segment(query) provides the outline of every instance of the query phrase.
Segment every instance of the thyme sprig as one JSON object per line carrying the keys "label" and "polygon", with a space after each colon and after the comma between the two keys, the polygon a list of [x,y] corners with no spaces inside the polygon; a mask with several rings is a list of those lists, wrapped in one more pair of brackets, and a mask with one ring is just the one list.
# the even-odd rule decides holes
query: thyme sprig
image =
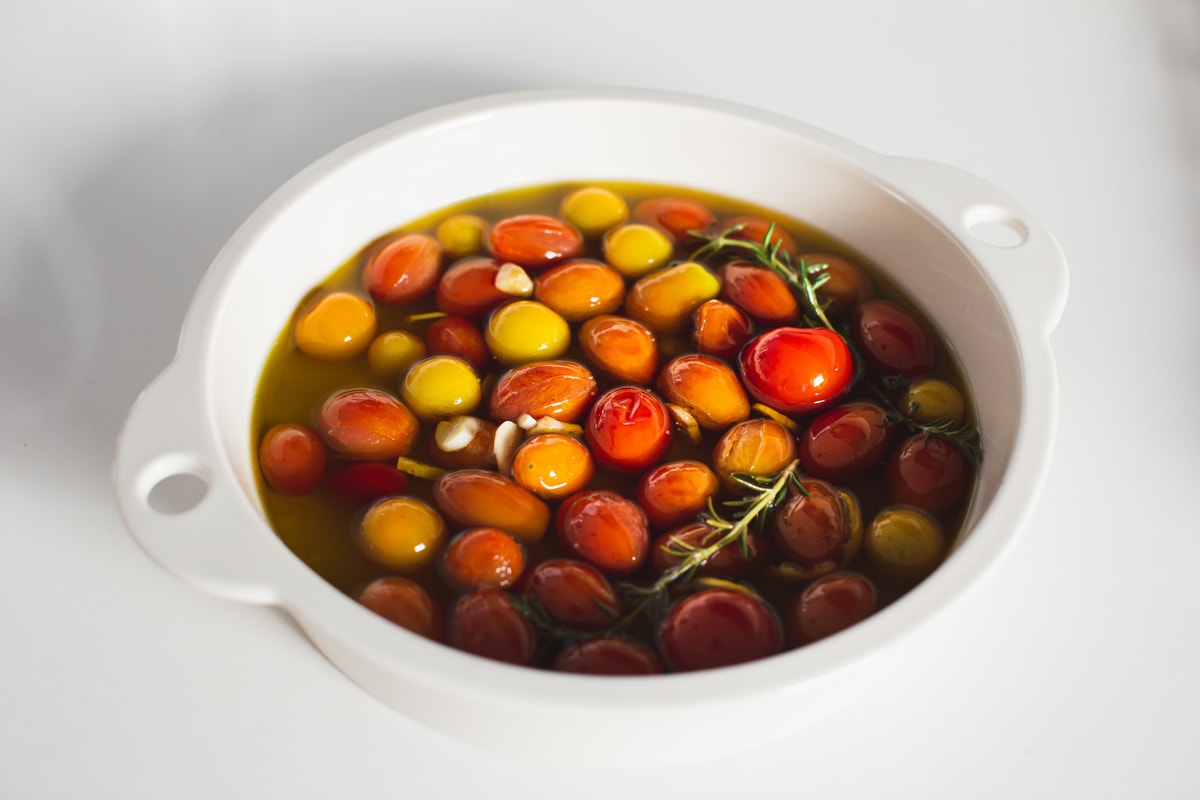
{"label": "thyme sprig", "polygon": [[761,241],[757,242],[735,236],[747,227],[744,223],[733,225],[711,236],[701,231],[691,231],[690,234],[706,242],[691,255],[693,260],[702,262],[706,258],[723,253],[738,252],[748,254],[759,264],[775,272],[799,295],[822,326],[841,335],[826,315],[825,306],[817,296],[816,291],[830,279],[825,262],[808,264],[802,259],[794,264],[789,253],[781,249],[782,239],[775,239],[776,222],[771,221]]}

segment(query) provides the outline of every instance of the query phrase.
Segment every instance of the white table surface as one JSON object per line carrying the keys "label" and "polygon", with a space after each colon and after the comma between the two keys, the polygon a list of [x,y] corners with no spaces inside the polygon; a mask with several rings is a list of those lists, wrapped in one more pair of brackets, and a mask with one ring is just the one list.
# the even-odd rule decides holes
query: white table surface
{"label": "white table surface", "polygon": [[[0,7],[0,595],[0,798],[665,797],[1183,798],[1200,796],[1200,534],[1194,502],[1200,483],[1200,326],[1200,3],[1196,0],[1030,0],[938,2],[523,2],[185,2],[181,0],[10,0]],[[537,758],[505,759],[446,738],[393,713],[342,677],[279,611],[216,600],[161,572],[134,543],[118,518],[108,478],[115,438],[134,396],[171,358],[184,309],[209,260],[242,219],[284,179],[333,146],[392,119],[448,101],[505,89],[595,85],[675,90],[749,103],[801,119],[883,152],[940,160],[990,179],[1016,197],[1058,236],[1072,267],[1069,305],[1053,338],[1061,382],[1061,418],[1050,482],[1019,545],[979,589],[922,634],[921,646],[859,704],[812,730],[755,751],[685,768],[572,771]]]}

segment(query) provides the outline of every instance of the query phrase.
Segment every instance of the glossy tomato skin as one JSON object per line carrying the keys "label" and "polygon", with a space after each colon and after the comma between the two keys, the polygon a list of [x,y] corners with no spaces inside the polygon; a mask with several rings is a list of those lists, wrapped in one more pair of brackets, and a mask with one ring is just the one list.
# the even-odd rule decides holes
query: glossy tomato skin
{"label": "glossy tomato skin", "polygon": [[422,296],[436,283],[441,268],[442,250],[436,239],[424,234],[407,234],[391,240],[376,252],[364,266],[362,274],[363,285],[377,302],[396,305],[412,302]]}
{"label": "glossy tomato skin", "polygon": [[461,261],[449,267],[441,276],[436,289],[436,306],[438,310],[448,314],[459,315],[474,319],[482,318],[494,309],[516,298],[496,287],[496,278],[502,263],[494,259],[478,257]]}
{"label": "glossy tomato skin", "polygon": [[575,643],[564,648],[555,659],[552,665],[553,670],[581,674],[604,675],[648,675],[661,673],[663,669],[661,660],[652,649],[631,639],[614,636],[604,636]]}
{"label": "glossy tomato skin", "polygon": [[686,596],[673,605],[659,626],[658,645],[665,662],[672,671],[690,671],[728,666],[768,657],[781,651],[783,644],[782,627],[777,613],[758,594],[739,588],[708,588]]}
{"label": "glossy tomato skin", "polygon": [[333,394],[322,403],[317,415],[317,431],[332,452],[344,458],[359,460],[388,460],[407,455],[412,448],[417,437],[419,424],[413,412],[395,397],[380,390],[365,388],[343,390]]}
{"label": "glossy tomato skin", "polygon": [[329,486],[335,492],[357,502],[370,502],[384,497],[403,494],[407,489],[407,476],[391,465],[379,462],[365,461],[353,463],[337,471],[330,477]]}
{"label": "glossy tomato skin", "polygon": [[289,423],[284,423],[271,427],[262,438],[259,451],[260,466],[265,480],[275,490],[288,495],[304,495],[316,490],[323,478],[327,461],[326,449],[317,433],[307,426]]}
{"label": "glossy tomato skin", "polygon": [[587,631],[598,631],[611,625],[618,619],[622,606],[620,597],[606,577],[592,565],[576,559],[554,558],[539,562],[526,573],[520,584],[522,594],[542,609],[555,623]]}
{"label": "glossy tomato skin", "polygon": [[[751,531],[746,537],[744,553],[738,542],[731,542],[721,547],[699,567],[697,574],[714,577],[731,578],[747,578],[766,567],[770,556],[770,544],[764,535]],[[661,574],[681,563],[682,559],[677,553],[681,546],[686,549],[701,549],[716,542],[722,534],[703,522],[697,521],[673,529],[656,538],[651,544],[651,559],[657,573]]]}
{"label": "glossy tomato skin", "polygon": [[864,302],[856,308],[852,316],[854,337],[865,356],[884,372],[909,377],[917,377],[931,371],[935,360],[935,348],[931,335],[912,315],[891,301],[877,299]]}
{"label": "glossy tomato skin", "polygon": [[478,371],[486,368],[491,363],[491,355],[487,349],[483,335],[479,328],[467,318],[462,316],[450,315],[434,321],[425,334],[428,353],[455,356],[467,362]]}
{"label": "glossy tomato skin", "polygon": [[839,335],[824,328],[804,328],[782,327],[765,332],[749,342],[739,357],[741,373],[747,389],[759,401],[786,414],[802,414],[817,410],[836,402],[848,389],[854,375],[854,362],[849,347]]}
{"label": "glossy tomato skin", "polygon": [[451,645],[459,649],[482,657],[517,665],[531,665],[535,659],[537,647],[536,631],[526,617],[514,606],[512,595],[500,590],[484,589],[465,594],[458,598],[451,611],[447,637]]}
{"label": "glossy tomato skin", "polygon": [[388,620],[417,634],[436,641],[442,641],[445,636],[445,625],[444,612],[427,590],[417,583],[405,578],[389,576],[374,580],[359,593],[359,600],[364,606]]}
{"label": "glossy tomato skin", "polygon": [[903,441],[889,457],[885,472],[887,493],[892,502],[911,505],[938,514],[950,511],[965,493],[970,481],[971,469],[968,459],[958,446],[941,437],[916,434]]}
{"label": "glossy tomato skin", "polygon": [[509,261],[530,269],[542,269],[581,255],[584,249],[584,241],[580,232],[572,226],[556,218],[538,214],[523,214],[501,220],[494,225],[487,236],[487,248],[500,261]]}
{"label": "glossy tomato skin", "polygon": [[636,499],[653,526],[667,528],[683,524],[694,519],[708,507],[709,499],[715,497],[719,488],[718,478],[711,468],[703,462],[694,460],[681,460],[663,463],[646,473],[640,480],[636,489]]}
{"label": "glossy tomato skin", "polygon": [[836,572],[817,579],[807,586],[792,599],[786,610],[785,621],[788,645],[796,647],[822,639],[846,629],[872,615],[877,607],[877,594],[873,583],[864,576],[850,572]]}
{"label": "glossy tomato skin", "polygon": [[557,512],[557,527],[559,539],[569,553],[591,564],[606,574],[626,575],[635,571],[647,557],[649,545],[649,530],[644,512],[632,501],[614,492],[605,490],[586,490],[567,497]]}
{"label": "glossy tomato skin", "polygon": [[603,466],[628,470],[643,470],[659,462],[669,449],[673,432],[673,421],[665,403],[650,390],[634,386],[623,386],[612,389],[597,399],[588,413],[585,428],[585,437],[596,461]]}
{"label": "glossy tomato skin", "polygon": [[804,472],[814,477],[839,483],[857,480],[883,461],[893,438],[894,426],[883,408],[873,403],[854,402],[837,406],[819,415],[799,439],[799,455]]}

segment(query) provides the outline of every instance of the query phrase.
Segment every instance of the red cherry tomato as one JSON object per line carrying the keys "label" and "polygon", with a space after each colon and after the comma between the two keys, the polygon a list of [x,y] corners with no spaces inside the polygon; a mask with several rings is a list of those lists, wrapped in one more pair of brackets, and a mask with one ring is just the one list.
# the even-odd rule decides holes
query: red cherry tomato
{"label": "red cherry tomato", "polygon": [[848,572],[837,572],[818,578],[794,597],[787,609],[785,622],[789,644],[794,647],[820,640],[843,630],[867,618],[875,612],[877,605],[877,593],[872,582],[859,574]]}
{"label": "red cherry tomato", "polygon": [[887,493],[892,502],[917,506],[938,515],[952,509],[966,491],[971,473],[970,465],[962,450],[956,445],[942,437],[915,434],[897,447],[888,459],[885,476]]}
{"label": "red cherry tomato", "polygon": [[632,501],[614,492],[605,490],[585,490],[569,497],[559,509],[557,516],[557,528],[560,541],[570,553],[586,561],[607,574],[626,575],[636,570],[645,559],[649,548],[649,535],[646,518],[642,510]]}
{"label": "red cherry tomato", "polygon": [[668,666],[675,671],[688,671],[728,666],[767,657],[781,651],[783,642],[781,625],[777,614],[762,598],[748,590],[729,588],[709,588],[686,596],[673,605],[660,625],[658,633],[659,650]]}
{"label": "red cherry tomato", "polygon": [[525,553],[522,544],[508,534],[496,528],[488,527],[477,527],[462,532],[453,539],[442,553],[440,561],[443,576],[457,591],[468,591],[480,589],[502,589],[513,585],[522,574],[525,564]]}
{"label": "red cherry tomato", "polygon": [[490,311],[516,298],[496,287],[495,281],[502,262],[486,258],[473,258],[455,263],[445,271],[437,285],[436,296],[436,307],[445,313],[465,316],[474,319],[482,318]]}
{"label": "red cherry tomato", "polygon": [[436,239],[425,234],[408,234],[388,242],[369,259],[362,272],[363,285],[375,300],[381,303],[397,305],[411,302],[423,296],[436,282],[441,268],[442,250]]}
{"label": "red cherry tomato", "polygon": [[530,269],[539,269],[581,255],[584,249],[584,241],[580,232],[572,226],[556,218],[538,214],[524,214],[500,220],[492,228],[487,237],[488,250],[499,260],[509,261]]}
{"label": "red cherry tomato", "polygon": [[[699,567],[698,573],[705,576],[731,578],[748,577],[767,565],[769,554],[769,545],[765,537],[752,531],[746,538],[746,553],[736,541],[721,547]],[[678,552],[681,546],[688,549],[699,549],[716,542],[721,537],[721,532],[715,531],[703,522],[697,521],[671,530],[656,538],[651,544],[651,560],[659,575],[682,562],[683,558]]]}
{"label": "red cherry tomato", "polygon": [[716,216],[701,203],[693,199],[673,196],[662,196],[645,199],[636,205],[632,215],[633,221],[644,224],[657,225],[672,235],[677,243],[685,245],[693,244],[697,241],[690,233],[694,231],[703,234],[716,224]]}
{"label": "red cherry tomato", "polygon": [[884,460],[893,437],[894,427],[884,409],[872,403],[855,402],[841,405],[820,414],[799,439],[799,455],[804,472],[815,477],[839,483],[857,480]]}
{"label": "red cherry tomato", "polygon": [[360,592],[359,599],[364,606],[394,623],[422,636],[440,642],[445,636],[444,612],[425,588],[410,580],[398,577],[384,577],[371,582]]}
{"label": "red cherry tomato", "polygon": [[451,315],[434,321],[426,331],[426,345],[429,353],[455,356],[469,363],[478,371],[487,367],[491,360],[482,332],[467,317]]}
{"label": "red cherry tomato", "polygon": [[555,659],[551,667],[558,671],[582,674],[605,675],[643,675],[662,673],[662,663],[656,653],[647,646],[629,639],[612,636],[606,636],[575,643],[565,648]]}
{"label": "red cherry tomato", "polygon": [[532,625],[514,605],[512,596],[502,590],[484,589],[462,595],[453,606],[450,617],[448,637],[451,645],[461,650],[490,659],[518,665],[529,665],[533,663],[537,648],[537,637]]}
{"label": "red cherry tomato", "polygon": [[853,331],[855,340],[866,357],[887,373],[911,377],[923,375],[932,369],[935,358],[934,341],[923,326],[906,311],[894,303],[886,300],[870,300],[858,306],[853,315]]}
{"label": "red cherry tomato", "polygon": [[318,412],[318,432],[329,448],[336,454],[346,458],[364,460],[387,460],[407,455],[414,444],[418,431],[418,421],[411,411],[395,397],[383,391],[372,389],[349,389],[336,392],[324,401]]}
{"label": "red cherry tomato", "polygon": [[318,487],[324,475],[327,458],[325,446],[316,432],[304,425],[286,423],[274,426],[268,430],[261,440],[259,451],[259,459],[264,479],[272,488],[284,494],[301,495],[310,493]]}
{"label": "red cherry tomato", "polygon": [[610,583],[599,570],[587,563],[572,559],[548,559],[533,566],[521,582],[522,593],[543,609],[552,620],[562,625],[583,630],[600,630],[611,625],[618,619],[622,606],[620,598]]}
{"label": "red cherry tomato", "polygon": [[806,493],[793,492],[775,513],[769,529],[780,556],[785,560],[807,568],[825,567],[823,571],[828,572],[847,563],[857,554],[861,544],[861,521],[857,519],[857,509],[850,506],[838,489],[821,480],[807,479],[802,482]]}
{"label": "red cherry tomato", "polygon": [[852,356],[848,347],[839,335],[824,328],[804,328],[782,327],[768,331],[752,340],[743,350],[739,360],[743,379],[749,392],[760,401],[777,410],[789,414],[807,413],[831,404],[841,397],[849,387],[854,371]]}
{"label": "red cherry tomato", "polygon": [[351,464],[341,469],[332,475],[329,482],[330,488],[337,493],[357,502],[370,502],[384,497],[404,494],[407,489],[407,476],[391,465],[378,462],[365,461]]}
{"label": "red cherry tomato", "polygon": [[664,402],[650,391],[639,387],[623,386],[611,390],[596,400],[587,416],[585,431],[585,437],[597,462],[604,466],[629,470],[642,470],[655,464],[665,455],[670,446],[673,429],[672,417]]}

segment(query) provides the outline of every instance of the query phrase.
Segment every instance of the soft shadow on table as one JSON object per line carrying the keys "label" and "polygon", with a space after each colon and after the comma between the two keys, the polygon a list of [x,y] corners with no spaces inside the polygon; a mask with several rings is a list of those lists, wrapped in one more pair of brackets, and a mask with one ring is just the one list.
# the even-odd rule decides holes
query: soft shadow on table
{"label": "soft shadow on table", "polygon": [[120,428],[136,395],[171,360],[189,300],[213,257],[246,216],[283,182],[319,156],[364,132],[421,110],[468,97],[518,88],[500,77],[450,73],[417,66],[401,71],[300,76],[280,85],[234,91],[209,108],[182,113],[134,139],[70,183],[64,194],[17,198],[26,219],[8,223],[7,267],[0,277],[0,340],[11,343],[0,350],[0,366],[7,390],[0,404],[8,406],[1,429],[5,446],[14,448],[21,470],[68,471],[88,484],[106,474]]}

